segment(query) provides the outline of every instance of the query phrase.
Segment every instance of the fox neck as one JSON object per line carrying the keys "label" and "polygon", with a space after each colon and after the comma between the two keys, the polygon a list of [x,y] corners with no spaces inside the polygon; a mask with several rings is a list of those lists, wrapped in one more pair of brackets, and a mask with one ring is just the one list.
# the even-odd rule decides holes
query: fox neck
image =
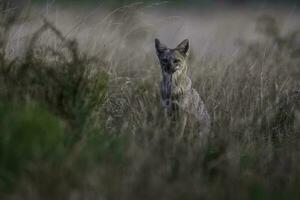
{"label": "fox neck", "polygon": [[184,86],[181,84],[184,84],[186,79],[188,78],[187,75],[187,66],[184,62],[184,65],[179,69],[181,70],[178,70],[172,74],[172,84],[173,92],[176,92],[176,88]]}
{"label": "fox neck", "polygon": [[164,99],[175,100],[177,100],[182,96],[189,90],[191,89],[191,81],[187,75],[187,66],[184,62],[184,65],[178,70],[172,74],[167,73],[163,72],[162,75],[161,91],[163,100]]}

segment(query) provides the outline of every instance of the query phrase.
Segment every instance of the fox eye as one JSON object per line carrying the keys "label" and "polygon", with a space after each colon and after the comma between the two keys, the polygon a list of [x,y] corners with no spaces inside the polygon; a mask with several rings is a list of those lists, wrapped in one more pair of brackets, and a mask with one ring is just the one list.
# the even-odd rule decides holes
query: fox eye
{"label": "fox eye", "polygon": [[176,64],[180,63],[180,60],[179,59],[175,59],[174,62],[174,64]]}

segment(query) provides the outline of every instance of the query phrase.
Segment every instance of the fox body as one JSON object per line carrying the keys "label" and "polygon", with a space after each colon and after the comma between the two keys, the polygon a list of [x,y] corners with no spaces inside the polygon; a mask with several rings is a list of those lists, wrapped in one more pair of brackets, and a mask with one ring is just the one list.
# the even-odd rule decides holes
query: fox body
{"label": "fox body", "polygon": [[155,44],[156,52],[161,66],[162,78],[160,86],[161,96],[161,103],[167,114],[176,125],[178,123],[177,130],[182,138],[187,122],[187,121],[191,121],[187,118],[193,118],[197,123],[197,132],[201,135],[208,133],[210,128],[210,117],[204,103],[196,90],[192,88],[192,84],[191,80],[187,75],[187,60],[189,53],[189,41],[185,40],[178,45],[175,49],[170,49],[165,45],[161,43],[158,39],[155,39]]}

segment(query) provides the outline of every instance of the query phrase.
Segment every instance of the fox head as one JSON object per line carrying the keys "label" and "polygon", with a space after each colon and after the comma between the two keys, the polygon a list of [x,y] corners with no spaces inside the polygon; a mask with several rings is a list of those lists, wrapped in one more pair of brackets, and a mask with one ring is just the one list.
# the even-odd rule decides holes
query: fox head
{"label": "fox head", "polygon": [[179,44],[176,48],[172,49],[168,48],[167,46],[163,44],[157,39],[155,39],[155,43],[156,53],[159,59],[161,67],[163,73],[172,74],[176,72],[177,71],[181,71],[184,67],[185,69],[186,62],[189,52],[189,41],[190,40],[186,39]]}

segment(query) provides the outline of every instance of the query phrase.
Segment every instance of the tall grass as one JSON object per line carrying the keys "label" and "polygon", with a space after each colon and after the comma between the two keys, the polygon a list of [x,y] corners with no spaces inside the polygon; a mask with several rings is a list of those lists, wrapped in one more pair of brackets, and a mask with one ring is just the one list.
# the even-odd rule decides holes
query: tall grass
{"label": "tall grass", "polygon": [[[141,47],[140,43],[153,37],[146,24],[139,24],[139,13],[135,5],[116,10],[102,25],[104,32],[109,30],[111,43],[101,49],[98,56],[92,56],[81,49],[77,41],[68,38],[50,22],[46,18],[26,43],[24,56],[12,58],[6,54],[8,38],[11,28],[19,19],[19,15],[1,24],[0,111],[0,199],[298,199],[300,182],[299,127],[299,47],[296,41],[298,32],[287,34],[281,33],[280,27],[272,17],[264,16],[258,19],[257,29],[265,38],[254,42],[240,41],[240,53],[229,61],[218,57],[203,57],[200,61],[195,54],[191,59],[190,64],[198,69],[192,75],[193,85],[200,93],[212,117],[212,128],[210,137],[204,142],[194,137],[194,130],[191,126],[186,132],[186,137],[181,141],[170,131],[168,121],[163,115],[159,103],[159,72],[154,55],[146,50],[136,51]],[[43,34],[51,32],[60,45],[53,46],[42,43]]]}

